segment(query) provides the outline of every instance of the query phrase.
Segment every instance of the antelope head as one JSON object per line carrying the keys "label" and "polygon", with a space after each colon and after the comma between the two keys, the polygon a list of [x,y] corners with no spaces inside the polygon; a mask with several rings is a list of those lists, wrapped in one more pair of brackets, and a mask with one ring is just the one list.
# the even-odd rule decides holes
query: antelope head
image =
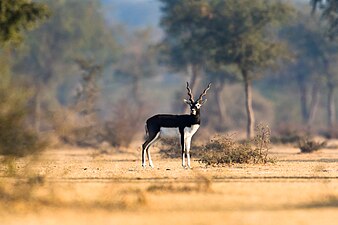
{"label": "antelope head", "polygon": [[187,88],[188,92],[189,100],[184,99],[184,102],[188,104],[190,106],[191,114],[195,116],[205,102],[207,101],[207,99],[203,99],[207,92],[210,88],[211,87],[211,83],[210,82],[205,90],[204,88],[204,90],[197,100],[195,101],[191,90],[189,86],[189,84],[187,81]]}

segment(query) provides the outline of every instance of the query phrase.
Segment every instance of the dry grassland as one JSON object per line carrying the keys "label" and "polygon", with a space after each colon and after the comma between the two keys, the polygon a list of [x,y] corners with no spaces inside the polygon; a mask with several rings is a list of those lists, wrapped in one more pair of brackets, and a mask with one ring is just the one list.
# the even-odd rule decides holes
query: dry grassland
{"label": "dry grassland", "polygon": [[276,163],[263,165],[235,165],[223,167],[207,167],[197,161],[192,161],[193,170],[182,169],[179,159],[165,159],[160,156],[158,148],[151,148],[155,169],[142,169],[140,159],[140,150],[136,147],[119,152],[112,150],[76,149],[72,148],[50,149],[36,160],[20,159],[13,164],[10,172],[6,166],[0,166],[0,224],[26,224],[158,224],[163,225],[170,224],[237,224],[270,225],[315,224],[325,225],[338,223],[338,149],[331,148],[310,154],[299,154],[296,148],[281,146],[275,146],[270,154],[276,158]]}

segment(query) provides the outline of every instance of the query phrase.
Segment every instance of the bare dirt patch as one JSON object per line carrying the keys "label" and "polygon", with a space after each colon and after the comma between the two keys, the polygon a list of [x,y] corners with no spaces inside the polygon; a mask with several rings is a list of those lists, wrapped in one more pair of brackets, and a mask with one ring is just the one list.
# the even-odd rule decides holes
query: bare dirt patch
{"label": "bare dirt patch", "polygon": [[0,224],[145,224],[275,224],[335,224],[338,219],[338,149],[324,149],[311,154],[299,154],[299,149],[282,146],[274,146],[270,155],[276,159],[276,163],[257,165],[246,164],[221,167],[211,167],[196,161],[192,152],[192,170],[183,169],[179,158],[162,158],[158,147],[151,148],[155,168],[141,168],[140,149],[136,146],[122,151],[107,150],[103,153],[93,149],[83,149],[65,148],[48,150],[37,160],[28,162],[26,158],[15,161],[16,176],[8,176],[5,165],[0,168]]}

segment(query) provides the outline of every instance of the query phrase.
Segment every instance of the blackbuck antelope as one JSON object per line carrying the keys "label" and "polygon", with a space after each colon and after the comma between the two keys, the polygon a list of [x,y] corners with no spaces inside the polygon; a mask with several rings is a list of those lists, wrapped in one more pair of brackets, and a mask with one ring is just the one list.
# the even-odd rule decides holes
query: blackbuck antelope
{"label": "blackbuck antelope", "polygon": [[208,87],[204,90],[197,100],[195,101],[188,82],[187,83],[187,87],[188,92],[189,100],[184,99],[184,102],[190,106],[190,115],[183,115],[161,114],[155,115],[150,118],[146,121],[146,132],[148,136],[146,140],[142,146],[142,166],[145,167],[146,165],[145,157],[147,152],[150,167],[154,167],[151,158],[149,148],[155,141],[159,137],[160,133],[162,127],[167,128],[178,128],[181,137],[180,140],[182,152],[182,166],[186,168],[185,159],[185,155],[187,159],[187,166],[191,169],[190,162],[190,149],[192,136],[194,135],[200,126],[200,110],[201,106],[205,103],[207,99],[203,100],[202,98],[206,95],[207,91],[210,89],[211,83],[209,83]]}

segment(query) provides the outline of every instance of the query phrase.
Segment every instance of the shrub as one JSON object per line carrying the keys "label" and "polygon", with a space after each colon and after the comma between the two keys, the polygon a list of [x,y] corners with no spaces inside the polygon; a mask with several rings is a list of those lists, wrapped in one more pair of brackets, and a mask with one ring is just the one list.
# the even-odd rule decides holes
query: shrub
{"label": "shrub", "polygon": [[160,137],[159,141],[161,146],[159,151],[161,155],[167,158],[177,158],[181,157],[181,151],[180,138],[175,136],[176,137]]}
{"label": "shrub", "polygon": [[322,141],[318,141],[312,140],[307,137],[302,139],[301,139],[298,144],[299,149],[301,150],[301,153],[309,153],[320,150],[320,149],[324,148],[327,144],[327,142],[326,141],[320,142]]}
{"label": "shrub", "polygon": [[321,135],[328,139],[337,139],[338,137],[338,131],[337,127],[332,127],[334,128],[329,128],[325,130],[320,132]]}
{"label": "shrub", "polygon": [[53,112],[45,113],[46,117],[52,126],[53,132],[49,136],[49,140],[53,138],[56,145],[60,144],[65,143],[72,145],[82,146],[87,147],[96,147],[100,145],[102,141],[102,127],[99,123],[97,119],[93,117],[85,117],[79,113],[75,110],[67,107],[59,106],[54,109]]}
{"label": "shrub", "polygon": [[123,98],[118,101],[117,106],[113,111],[113,116],[112,120],[106,123],[104,130],[104,135],[103,139],[112,145],[117,147],[122,146],[127,147],[131,144],[139,130],[137,126],[141,125],[144,126],[142,118],[145,113],[144,112],[146,108],[142,105],[137,104],[127,98]]}
{"label": "shrub", "polygon": [[[172,136],[168,137],[160,137],[159,140],[159,148],[160,148],[159,152],[163,157],[168,158],[180,158],[181,156],[181,151],[180,136]],[[190,152],[191,156],[195,157],[199,157],[203,155],[204,151],[202,150],[203,146],[196,144],[196,141],[192,140],[191,145],[191,150]]]}
{"label": "shrub", "polygon": [[[217,135],[209,141],[206,145],[200,146],[192,146],[191,156],[194,157],[199,158],[199,161],[208,165],[220,165],[238,163],[262,163],[273,162],[273,159],[268,157],[268,152],[270,148],[270,129],[266,126],[258,125],[256,129],[257,134],[254,139],[241,143],[234,140],[233,135]],[[160,139],[160,154],[165,157],[170,158],[177,158],[181,157],[181,149],[179,137],[165,137]]]}
{"label": "shrub", "polygon": [[271,138],[271,142],[277,144],[295,144],[299,142],[304,134],[304,132],[302,128],[300,127],[296,127],[286,124],[288,125],[280,125],[276,130],[277,135],[272,137]]}
{"label": "shrub", "polygon": [[241,143],[234,141],[232,135],[226,135],[224,136],[218,135],[202,148],[203,153],[200,153],[200,162],[204,163],[208,165],[220,165],[238,163],[264,163],[271,162],[274,160],[268,157],[268,152],[270,148],[270,129],[265,126],[259,125],[257,128],[257,133],[256,137],[252,140]]}
{"label": "shrub", "polygon": [[40,140],[37,134],[33,130],[28,128],[26,123],[27,111],[27,90],[13,85],[10,76],[4,75],[0,84],[0,154],[5,156],[20,157],[36,153],[42,150],[45,146]]}

